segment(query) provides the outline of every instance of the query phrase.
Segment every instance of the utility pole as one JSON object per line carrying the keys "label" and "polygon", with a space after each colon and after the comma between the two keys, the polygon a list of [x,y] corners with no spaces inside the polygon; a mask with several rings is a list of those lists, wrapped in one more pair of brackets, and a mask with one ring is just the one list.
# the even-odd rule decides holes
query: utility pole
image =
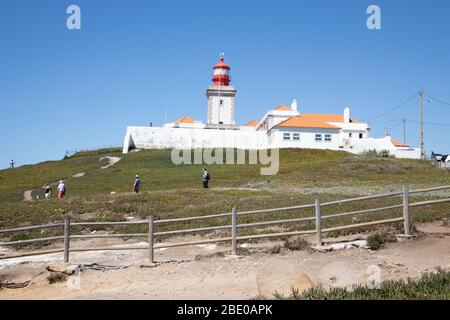
{"label": "utility pole", "polygon": [[420,145],[421,155],[421,159],[425,159],[424,140],[424,120],[423,101],[424,92],[422,89],[420,92],[420,131],[421,129],[420,136],[420,140],[421,138]]}

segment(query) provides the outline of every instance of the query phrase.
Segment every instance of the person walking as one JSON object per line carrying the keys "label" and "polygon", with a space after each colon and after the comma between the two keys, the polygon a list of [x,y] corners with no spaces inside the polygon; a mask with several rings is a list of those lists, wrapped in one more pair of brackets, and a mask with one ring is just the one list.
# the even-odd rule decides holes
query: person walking
{"label": "person walking", "polygon": [[14,169],[15,167],[15,161],[13,160],[11,160],[10,165],[10,169]]}
{"label": "person walking", "polygon": [[137,176],[136,174],[133,187],[134,192],[137,194],[139,193],[141,184],[141,180],[138,174]]}
{"label": "person walking", "polygon": [[43,187],[43,188],[45,192],[44,195],[45,193],[45,199],[50,199],[52,191],[52,187],[48,184],[45,184]]}
{"label": "person walking", "polygon": [[203,188],[208,188],[209,181],[210,179],[211,178],[209,173],[206,168],[203,168]]}
{"label": "person walking", "polygon": [[65,195],[66,191],[66,187],[64,182],[65,181],[61,180],[60,181],[57,188],[57,195],[58,199],[63,199]]}

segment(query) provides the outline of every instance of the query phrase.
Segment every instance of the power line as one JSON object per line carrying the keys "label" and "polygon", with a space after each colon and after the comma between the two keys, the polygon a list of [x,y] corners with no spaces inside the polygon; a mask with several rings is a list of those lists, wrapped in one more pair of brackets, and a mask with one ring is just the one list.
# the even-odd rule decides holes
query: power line
{"label": "power line", "polygon": [[450,106],[450,103],[445,102],[436,98],[435,98],[426,92],[425,92],[427,96],[433,100],[434,101],[435,101],[444,105]]}
{"label": "power line", "polygon": [[[372,123],[383,124],[394,123],[401,122],[404,120],[407,122],[416,123],[420,123],[420,121],[419,120],[403,119],[396,119],[396,120],[378,121]],[[450,123],[446,123],[430,122],[425,122],[423,123],[429,125],[446,126],[450,126]],[[394,125],[392,128],[398,125]]]}
{"label": "power line", "polygon": [[[429,122],[425,122],[423,123],[428,125],[445,126],[450,126],[450,123],[445,123]],[[420,123],[420,121],[414,120],[410,120],[406,119],[406,121],[414,123]]]}
{"label": "power line", "polygon": [[364,121],[369,121],[380,118],[398,109],[403,106],[409,102],[419,94],[419,92],[416,92],[416,93],[400,104],[386,112],[383,113],[375,117],[369,118],[371,119],[367,119]]}

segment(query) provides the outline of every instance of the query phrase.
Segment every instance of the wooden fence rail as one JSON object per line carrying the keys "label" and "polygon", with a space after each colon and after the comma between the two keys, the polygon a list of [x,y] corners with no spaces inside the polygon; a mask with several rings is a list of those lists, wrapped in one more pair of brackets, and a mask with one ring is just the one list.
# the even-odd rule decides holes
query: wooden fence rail
{"label": "wooden fence rail", "polygon": [[[70,218],[65,218],[64,223],[49,224],[0,230],[0,234],[43,229],[64,227],[64,235],[51,237],[12,241],[8,242],[1,242],[0,246],[17,245],[47,241],[64,240],[64,249],[56,249],[27,252],[6,256],[0,256],[0,260],[20,257],[64,252],[64,262],[70,262],[70,252],[99,251],[108,250],[149,250],[149,260],[154,263],[154,249],[177,247],[212,243],[227,242],[231,241],[231,250],[233,255],[237,255],[237,243],[244,240],[283,237],[298,235],[316,234],[316,246],[323,246],[322,233],[397,222],[404,222],[404,234],[409,235],[410,231],[409,216],[409,208],[449,202],[450,198],[422,201],[413,203],[409,202],[411,194],[422,193],[450,189],[450,186],[444,186],[410,191],[408,186],[404,186],[402,192],[395,192],[320,203],[319,197],[315,199],[315,203],[286,207],[238,212],[234,207],[231,213],[224,213],[211,215],[155,220],[152,214],[146,220],[132,221],[104,222],[81,222],[71,223]],[[360,201],[377,199],[402,195],[402,204],[326,215],[321,214],[321,207]],[[123,238],[126,237],[147,237],[149,245],[143,246],[81,248],[70,248],[70,240],[79,239],[106,238]],[[396,209],[403,208],[403,213],[401,217],[327,228],[322,228],[322,220],[326,219],[379,212]],[[75,226],[116,226],[119,225],[148,225],[148,233],[71,235],[71,228]],[[301,221],[315,221],[315,229],[243,236],[238,235],[238,229],[278,224],[286,224]],[[249,223],[243,224],[238,224],[238,217],[245,215],[286,211],[303,209],[314,208],[315,216]],[[162,244],[155,244],[155,237],[167,235],[212,231],[217,230],[231,230],[231,237]],[[159,232],[155,232],[155,225],[176,222],[183,222],[206,219],[224,218],[230,217],[232,225],[225,225]]]}

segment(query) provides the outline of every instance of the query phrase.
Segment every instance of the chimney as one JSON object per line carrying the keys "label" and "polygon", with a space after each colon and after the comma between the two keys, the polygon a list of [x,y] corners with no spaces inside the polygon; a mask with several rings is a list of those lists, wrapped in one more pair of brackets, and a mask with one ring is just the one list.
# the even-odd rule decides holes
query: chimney
{"label": "chimney", "polygon": [[296,99],[293,99],[293,101],[291,105],[291,109],[294,111],[299,111],[297,110],[298,108],[298,104]]}
{"label": "chimney", "polygon": [[350,109],[349,107],[345,107],[344,110],[344,123],[350,123]]}

